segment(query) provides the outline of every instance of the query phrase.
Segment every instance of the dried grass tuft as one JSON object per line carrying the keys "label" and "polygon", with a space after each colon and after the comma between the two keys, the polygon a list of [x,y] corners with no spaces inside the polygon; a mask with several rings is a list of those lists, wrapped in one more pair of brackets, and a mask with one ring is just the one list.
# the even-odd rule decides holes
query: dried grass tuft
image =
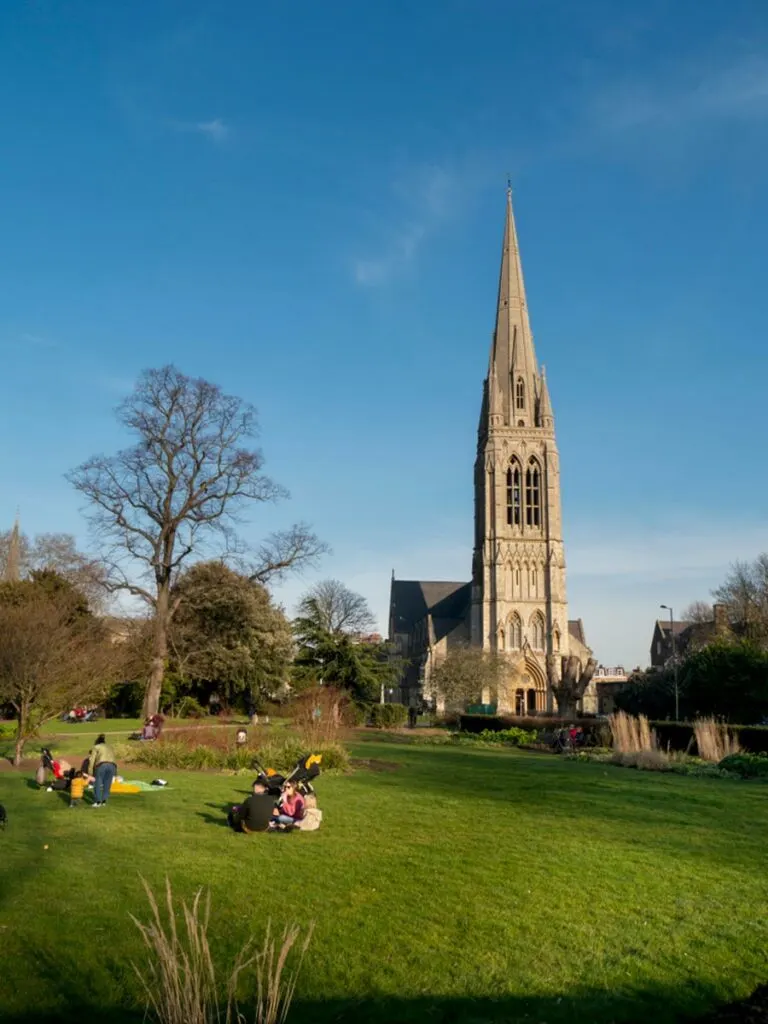
{"label": "dried grass tuft", "polygon": [[[311,940],[314,925],[310,925],[292,966],[288,966],[291,954],[302,934],[298,925],[286,926],[279,938],[274,935],[269,921],[260,948],[252,938],[240,950],[224,984],[220,986],[209,943],[210,895],[198,890],[191,905],[182,900],[180,914],[176,909],[170,880],[166,879],[165,894],[165,916],[151,887],[142,880],[151,911],[150,921],[146,925],[131,915],[142,936],[149,955],[145,970],[133,965],[145,991],[147,1011],[159,1024],[246,1024],[248,1017],[238,1008],[237,991],[244,973],[251,970],[255,976],[256,997],[252,1017],[254,1024],[284,1024],[291,1006],[303,961]],[[221,1001],[221,989],[226,993],[225,1002]]]}
{"label": "dried grass tuft", "polygon": [[736,735],[730,733],[726,725],[718,722],[714,718],[696,719],[693,727],[699,754],[702,759],[715,763],[722,761],[724,757],[742,752]]}
{"label": "dried grass tuft", "polygon": [[638,753],[642,751],[658,751],[658,743],[655,731],[651,729],[647,716],[642,715],[634,717],[622,711],[618,711],[609,717],[613,749],[619,753],[625,754]]}

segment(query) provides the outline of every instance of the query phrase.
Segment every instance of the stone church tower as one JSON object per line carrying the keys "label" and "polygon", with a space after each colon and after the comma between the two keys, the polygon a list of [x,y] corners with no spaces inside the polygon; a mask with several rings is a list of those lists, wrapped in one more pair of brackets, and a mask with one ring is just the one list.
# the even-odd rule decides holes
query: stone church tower
{"label": "stone church tower", "polygon": [[[389,637],[404,665],[399,699],[411,704],[429,692],[432,673],[454,648],[470,645],[503,654],[504,676],[496,693],[485,693],[482,699],[506,713],[527,714],[556,710],[547,665],[552,664],[552,679],[559,680],[564,657],[574,655],[583,668],[591,658],[580,619],[568,621],[561,511],[559,460],[556,444],[553,413],[544,370],[539,370],[530,326],[511,198],[508,192],[496,317],[487,376],[484,382],[474,475],[475,533],[471,582],[391,579]],[[598,710],[594,685],[579,702],[582,710]]]}
{"label": "stone church tower", "polygon": [[531,332],[511,197],[508,191],[495,328],[483,394],[475,469],[475,534],[472,582],[471,636],[473,645],[509,654],[511,677],[506,699],[499,693],[499,703],[518,713],[551,709],[552,701],[547,682],[546,656],[568,654],[569,631],[562,532],[559,464],[552,408],[544,371],[539,371]]}

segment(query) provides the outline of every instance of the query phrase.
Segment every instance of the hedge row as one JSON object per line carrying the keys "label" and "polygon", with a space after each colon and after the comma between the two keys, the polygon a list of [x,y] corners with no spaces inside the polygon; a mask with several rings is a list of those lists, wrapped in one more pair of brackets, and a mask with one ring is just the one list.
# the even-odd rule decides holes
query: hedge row
{"label": "hedge row", "polygon": [[580,726],[586,735],[594,735],[597,739],[608,726],[605,721],[593,718],[583,718],[577,719],[546,716],[478,715],[464,714],[459,717],[460,731],[475,734],[485,731],[499,732],[514,728],[540,732],[551,732],[564,727]]}
{"label": "hedge row", "polygon": [[[685,751],[689,749],[695,753],[695,741],[692,723],[661,721],[654,721],[650,724],[656,732],[661,747],[665,749],[669,748],[676,751]],[[741,746],[745,750],[753,754],[768,753],[768,727],[757,726],[728,725],[729,730],[736,735]]]}

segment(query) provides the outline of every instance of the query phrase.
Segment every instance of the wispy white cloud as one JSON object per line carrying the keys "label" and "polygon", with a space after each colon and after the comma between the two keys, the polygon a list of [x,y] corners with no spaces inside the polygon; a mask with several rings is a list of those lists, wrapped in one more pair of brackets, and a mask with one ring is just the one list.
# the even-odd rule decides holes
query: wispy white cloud
{"label": "wispy white cloud", "polygon": [[201,136],[216,145],[224,144],[230,137],[232,128],[219,118],[213,120],[196,122],[176,121],[168,123],[175,132],[194,134]]}
{"label": "wispy white cloud", "polygon": [[398,177],[392,184],[390,190],[392,208],[388,216],[389,226],[371,247],[374,251],[352,260],[352,274],[356,283],[365,287],[381,286],[413,266],[425,244],[439,231],[442,226],[466,206],[469,195],[475,191],[480,181],[480,177],[475,167],[434,164],[420,167]]}
{"label": "wispy white cloud", "polygon": [[221,143],[225,141],[229,138],[231,131],[230,127],[217,117],[216,119],[209,121],[196,123],[191,129],[208,138],[215,143]]}
{"label": "wispy white cloud", "polygon": [[710,61],[696,61],[682,67],[676,66],[664,74],[650,78],[627,79],[603,86],[588,102],[588,116],[599,129],[617,133],[653,129],[674,129],[702,126],[720,121],[748,121],[768,117],[768,57],[751,54],[714,67]]}

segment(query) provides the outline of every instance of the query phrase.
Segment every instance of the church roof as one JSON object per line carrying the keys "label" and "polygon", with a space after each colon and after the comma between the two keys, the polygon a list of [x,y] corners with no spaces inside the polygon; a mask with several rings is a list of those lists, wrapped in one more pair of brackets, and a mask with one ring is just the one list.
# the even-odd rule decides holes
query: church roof
{"label": "church roof", "polygon": [[471,598],[471,582],[393,580],[391,585],[390,616],[393,633],[409,633],[417,623],[428,614],[432,615],[434,620],[450,620],[455,622],[464,618],[468,611]]}
{"label": "church roof", "polygon": [[585,646],[587,646],[584,629],[583,622],[580,618],[576,620],[569,620],[568,625],[568,631],[571,636]]}

